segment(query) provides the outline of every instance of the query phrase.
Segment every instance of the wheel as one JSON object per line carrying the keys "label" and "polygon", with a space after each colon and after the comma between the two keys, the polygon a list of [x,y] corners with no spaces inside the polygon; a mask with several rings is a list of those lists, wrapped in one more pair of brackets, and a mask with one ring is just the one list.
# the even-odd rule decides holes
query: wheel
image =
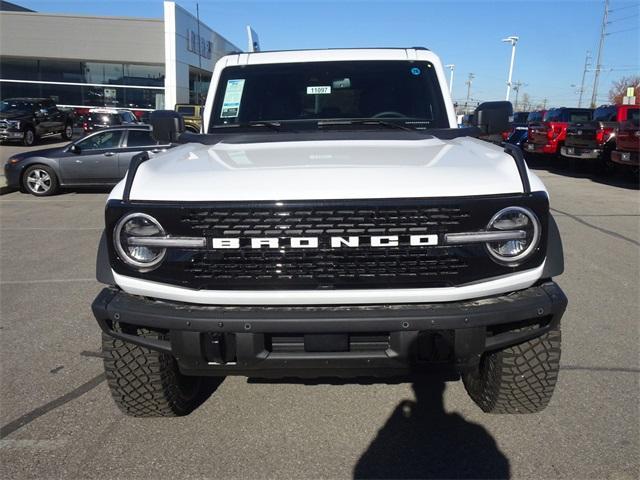
{"label": "wheel", "polygon": [[45,165],[32,165],[27,168],[24,173],[22,179],[22,184],[25,191],[36,196],[49,196],[58,192],[59,184],[56,174],[52,168]]}
{"label": "wheel", "polygon": [[[109,388],[116,404],[123,413],[136,417],[171,417],[188,415],[207,399],[223,379],[181,375],[176,362],[172,356],[116,339],[102,333],[102,349],[104,356],[104,366]],[[166,340],[169,335],[144,329],[129,327],[134,330],[125,331],[150,338]]]}
{"label": "wheel", "polygon": [[66,125],[61,135],[64,140],[72,140],[73,136],[73,125],[70,123]]}
{"label": "wheel", "polygon": [[463,376],[463,382],[468,393],[473,400],[485,413],[533,413],[542,411],[548,404],[552,396],[558,376],[561,350],[561,333],[559,329],[550,331],[542,336],[502,350],[485,353],[482,358],[478,369]]}
{"label": "wheel", "polygon": [[26,146],[31,146],[35,145],[36,141],[36,139],[35,130],[31,127],[27,127],[27,128],[24,133],[22,143]]}

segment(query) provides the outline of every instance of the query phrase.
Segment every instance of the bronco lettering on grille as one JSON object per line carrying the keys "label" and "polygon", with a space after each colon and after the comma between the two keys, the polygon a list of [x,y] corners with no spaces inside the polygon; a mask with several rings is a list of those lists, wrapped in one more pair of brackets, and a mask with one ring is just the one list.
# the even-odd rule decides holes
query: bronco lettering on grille
{"label": "bronco lettering on grille", "polygon": [[[356,248],[360,246],[383,247],[390,247],[399,246],[401,241],[408,241],[409,246],[434,246],[438,245],[438,235],[433,234],[431,235],[410,235],[406,236],[390,235],[363,237],[354,236],[342,237],[331,237],[324,239],[317,237],[292,237],[283,239],[276,237],[266,237],[246,239],[246,245],[252,249],[271,248],[275,249],[284,247],[297,248],[319,248],[323,242],[332,248]],[[235,237],[227,237],[223,238],[213,238],[210,246],[214,249],[237,249],[241,248],[243,242],[241,238]]]}

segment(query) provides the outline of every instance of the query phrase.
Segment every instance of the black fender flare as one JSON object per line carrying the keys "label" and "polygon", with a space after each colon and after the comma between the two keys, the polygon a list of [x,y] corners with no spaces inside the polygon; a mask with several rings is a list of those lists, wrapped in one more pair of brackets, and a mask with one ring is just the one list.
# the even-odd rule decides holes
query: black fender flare
{"label": "black fender flare", "polygon": [[115,285],[115,281],[109,259],[107,243],[107,237],[105,232],[103,229],[99,243],[96,261],[96,278],[98,282],[109,285]]}
{"label": "black fender flare", "polygon": [[547,252],[545,264],[542,275],[543,279],[551,278],[560,275],[564,272],[564,258],[562,241],[558,227],[553,215],[549,212],[548,217],[547,246]]}

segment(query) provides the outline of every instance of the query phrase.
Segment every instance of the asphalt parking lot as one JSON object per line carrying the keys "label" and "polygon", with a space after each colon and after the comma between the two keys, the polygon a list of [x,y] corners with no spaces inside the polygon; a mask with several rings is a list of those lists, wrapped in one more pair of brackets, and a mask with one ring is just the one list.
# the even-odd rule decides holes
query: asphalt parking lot
{"label": "asphalt parking lot", "polygon": [[[0,333],[0,477],[5,478],[294,478],[417,478],[586,478],[637,479],[640,472],[640,313],[640,206],[637,183],[621,176],[606,180],[550,166],[532,164],[551,192],[551,203],[565,243],[566,271],[558,280],[571,302],[563,321],[562,370],[554,398],[543,414],[495,416],[482,413],[467,396],[461,383],[325,384],[313,385],[251,382],[244,378],[227,378],[210,399],[190,416],[176,419],[136,419],[123,416],[112,402],[103,376],[99,330],[90,311],[91,302],[101,287],[94,279],[95,252],[102,227],[106,192],[68,192],[52,198],[38,198],[15,192],[0,197]],[[10,156],[2,146],[1,160]]]}

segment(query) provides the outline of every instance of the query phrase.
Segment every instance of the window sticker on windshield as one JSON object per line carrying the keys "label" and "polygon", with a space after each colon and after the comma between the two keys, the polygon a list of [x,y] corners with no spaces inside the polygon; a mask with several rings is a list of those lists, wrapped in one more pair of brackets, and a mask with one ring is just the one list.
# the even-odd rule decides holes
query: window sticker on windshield
{"label": "window sticker on windshield", "polygon": [[307,89],[307,93],[308,95],[317,94],[331,94],[331,86],[308,86]]}
{"label": "window sticker on windshield", "polygon": [[412,75],[417,76],[419,76],[421,73],[421,69],[417,67],[412,67],[411,70]]}
{"label": "window sticker on windshield", "polygon": [[221,108],[220,118],[234,118],[238,117],[245,80],[243,79],[233,79],[227,81],[227,84],[223,101],[222,110]]}

